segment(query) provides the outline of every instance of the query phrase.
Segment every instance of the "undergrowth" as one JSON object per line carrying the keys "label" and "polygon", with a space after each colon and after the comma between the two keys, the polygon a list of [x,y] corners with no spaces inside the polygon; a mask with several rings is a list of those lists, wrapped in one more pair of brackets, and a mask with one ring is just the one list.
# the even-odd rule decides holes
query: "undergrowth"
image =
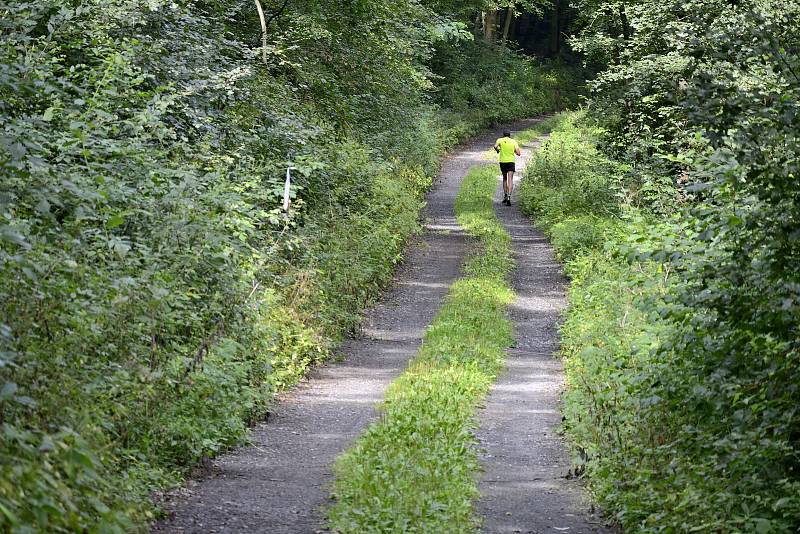
{"label": "undergrowth", "polygon": [[[705,319],[702,309],[680,309],[684,317],[694,318],[684,325],[674,321],[675,296],[689,290],[679,259],[691,249],[680,240],[687,239],[689,214],[668,218],[647,209],[645,199],[652,191],[630,186],[627,167],[603,155],[597,148],[599,131],[577,114],[565,115],[547,142],[528,165],[520,191],[522,208],[550,238],[571,279],[569,307],[561,332],[568,389],[565,395],[564,426],[574,446],[574,461],[586,471],[592,490],[608,513],[629,532],[796,532],[800,505],[790,423],[797,405],[789,403],[796,389],[784,377],[791,353],[769,368],[771,381],[754,380],[745,373],[726,370],[734,360],[708,369],[701,364],[719,340],[710,332],[704,333],[704,350],[686,350],[687,340],[696,337]],[[758,345],[765,363],[776,348],[765,342]],[[735,337],[747,337],[747,332],[735,332]]]}
{"label": "undergrowth", "polygon": [[342,533],[371,532],[472,532],[477,525],[471,502],[478,496],[475,473],[478,468],[474,430],[476,405],[487,393],[504,361],[504,350],[512,343],[512,326],[505,313],[513,295],[505,280],[513,265],[510,249],[510,238],[495,217],[492,199],[497,184],[494,168],[485,167],[471,171],[465,179],[456,201],[457,219],[467,233],[480,239],[480,251],[471,256],[465,268],[466,276],[453,284],[444,304],[426,333],[420,351],[403,375],[390,386],[381,409],[381,418],[338,460],[333,493],[337,501],[329,513],[331,528]]}

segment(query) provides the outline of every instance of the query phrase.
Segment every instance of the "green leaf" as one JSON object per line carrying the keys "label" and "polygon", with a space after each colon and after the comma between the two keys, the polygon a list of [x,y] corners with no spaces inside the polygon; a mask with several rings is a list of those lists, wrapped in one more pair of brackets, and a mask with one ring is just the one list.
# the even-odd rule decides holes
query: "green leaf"
{"label": "green leaf", "polygon": [[762,518],[754,518],[755,528],[755,534],[768,534],[773,531],[772,522],[766,519]]}
{"label": "green leaf", "polygon": [[27,242],[25,237],[18,231],[7,225],[0,227],[0,241],[5,241],[17,245],[22,246],[26,248],[30,246]]}
{"label": "green leaf", "polygon": [[36,401],[30,397],[26,396],[17,396],[14,400],[18,403],[27,407],[31,408],[35,408],[37,405]]}
{"label": "green leaf", "polygon": [[124,218],[120,215],[113,215],[107,220],[106,226],[109,230],[120,226],[125,222]]}
{"label": "green leaf", "polygon": [[17,391],[18,387],[16,383],[12,382],[6,382],[0,390],[0,400],[6,400],[12,398]]}
{"label": "green leaf", "polygon": [[0,503],[0,511],[2,514],[10,524],[15,525],[19,523],[19,522],[15,514],[10,511],[3,503]]}
{"label": "green leaf", "polygon": [[51,206],[47,199],[41,199],[34,209],[38,212],[43,215],[49,214]]}

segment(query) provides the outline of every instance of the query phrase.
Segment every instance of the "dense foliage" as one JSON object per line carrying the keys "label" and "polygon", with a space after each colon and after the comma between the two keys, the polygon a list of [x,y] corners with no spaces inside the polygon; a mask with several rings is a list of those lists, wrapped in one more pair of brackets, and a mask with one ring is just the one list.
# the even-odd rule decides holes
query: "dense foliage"
{"label": "dense foliage", "polygon": [[[571,278],[570,307],[562,332],[569,390],[566,396],[565,425],[575,445],[577,463],[585,469],[601,502],[628,531],[654,531],[789,532],[797,528],[797,475],[782,460],[797,453],[791,437],[774,430],[755,438],[761,427],[742,415],[757,417],[765,405],[792,402],[792,383],[781,383],[779,374],[772,375],[776,382],[761,387],[781,388],[777,399],[745,400],[746,413],[717,414],[726,397],[710,392],[709,378],[697,369],[701,352],[684,353],[677,341],[687,338],[687,327],[675,320],[678,297],[686,291],[687,276],[663,250],[680,223],[664,221],[663,216],[636,206],[642,202],[626,185],[630,168],[604,156],[597,146],[603,131],[576,122],[572,116],[560,124],[543,150],[531,163],[521,193],[523,207],[549,235]],[[741,391],[744,375],[727,374],[727,386]],[[794,416],[793,408],[783,407],[786,420]],[[715,379],[724,366],[707,372]],[[698,313],[680,304],[680,313]],[[772,452],[780,443],[784,456]],[[705,342],[713,347],[709,332]]]}
{"label": "dense foliage", "polygon": [[496,169],[492,166],[475,169],[466,176],[456,200],[456,214],[459,223],[469,235],[479,238],[479,247],[465,265],[466,276],[452,284],[445,302],[425,334],[421,349],[404,373],[389,387],[380,419],[337,461],[334,495],[337,501],[330,511],[331,528],[341,533],[392,532],[424,533],[435,532],[460,533],[474,532],[479,522],[472,504],[478,496],[476,473],[479,469],[474,431],[477,404],[484,398],[503,365],[505,349],[513,342],[512,325],[505,312],[514,297],[506,279],[514,264],[511,254],[510,237],[495,216],[493,202],[496,186]]}
{"label": "dense foliage", "polygon": [[[459,19],[442,16],[435,3],[358,1],[263,2],[268,21],[266,50],[261,49],[259,18],[251,1],[84,0],[70,1],[0,2],[0,424],[0,529],[14,531],[114,531],[134,529],[150,516],[148,493],[171,482],[184,468],[246,438],[247,423],[266,412],[271,392],[294,383],[308,366],[325,358],[332,344],[357,322],[358,312],[390,277],[407,236],[414,231],[421,197],[444,149],[488,122],[557,108],[559,77],[490,43],[473,44]],[[492,85],[503,96],[529,85],[538,87],[502,111],[479,91],[498,61],[517,77],[510,86]],[[452,55],[481,64],[480,69],[434,73],[438,57]],[[291,211],[280,209],[285,167],[295,167]],[[469,89],[458,91],[460,75]]]}
{"label": "dense foliage", "polygon": [[555,137],[531,171],[537,183],[527,186],[527,205],[553,237],[574,276],[571,314],[564,331],[572,382],[568,426],[585,458],[599,495],[623,525],[635,531],[655,531],[788,532],[800,529],[800,389],[795,378],[800,365],[800,207],[798,136],[800,129],[800,6],[795,2],[768,0],[744,4],[710,0],[623,3],[587,1],[579,3],[587,24],[575,43],[600,70],[594,84],[588,115],[601,129],[591,134],[568,126]]}

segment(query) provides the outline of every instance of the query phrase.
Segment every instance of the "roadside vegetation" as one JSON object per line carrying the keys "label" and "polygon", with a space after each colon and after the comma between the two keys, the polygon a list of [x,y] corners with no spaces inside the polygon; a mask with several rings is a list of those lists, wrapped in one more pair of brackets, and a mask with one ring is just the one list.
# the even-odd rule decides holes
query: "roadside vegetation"
{"label": "roadside vegetation", "polygon": [[[573,311],[564,331],[572,385],[567,425],[582,451],[599,496],[612,514],[630,531],[797,532],[800,527],[800,389],[796,380],[800,362],[800,189],[800,142],[800,3],[777,0],[738,4],[721,1],[669,1],[625,6],[615,2],[578,2],[577,8],[593,24],[584,26],[572,44],[599,67],[588,109],[594,140],[564,139],[571,149],[560,152],[555,138],[549,156],[564,163],[549,167],[563,176],[552,193],[564,197],[565,224],[551,226],[554,242],[571,261]],[[540,194],[532,197],[531,209],[556,215]]]}
{"label": "roadside vegetation", "polygon": [[[628,532],[796,532],[800,526],[800,394],[795,377],[800,365],[797,249],[797,135],[798,84],[793,72],[799,58],[797,36],[782,25],[797,20],[796,7],[775,1],[738,9],[719,8],[710,30],[705,19],[679,29],[697,37],[691,58],[659,41],[662,54],[609,67],[596,80],[588,111],[551,118],[552,136],[528,165],[521,189],[521,207],[550,238],[572,281],[562,338],[568,385],[564,415],[579,471],[583,469],[602,507]],[[636,14],[637,41],[616,43],[630,54],[666,25],[653,21],[654,12],[668,18],[685,8],[675,5]],[[650,67],[658,59],[681,67],[680,81]],[[649,76],[649,84],[633,87],[616,77],[622,69],[630,76]],[[750,72],[756,54],[766,70]],[[598,43],[597,36],[584,36],[584,46]],[[732,44],[750,42],[733,55]],[[627,99],[629,107],[618,107],[618,99]],[[765,36],[763,26],[774,29]]]}
{"label": "roadside vegetation", "polygon": [[479,239],[479,249],[472,254],[465,267],[465,277],[453,284],[444,304],[426,333],[420,351],[403,375],[390,386],[378,422],[372,425],[351,449],[338,459],[333,494],[337,501],[329,513],[331,528],[342,533],[382,532],[473,532],[478,524],[472,504],[478,496],[476,477],[478,467],[474,416],[478,404],[488,392],[504,362],[505,350],[513,342],[512,325],[505,313],[514,297],[506,279],[513,266],[509,236],[494,215],[493,199],[497,184],[495,166],[475,169],[466,176],[456,201],[457,220],[467,233]]}
{"label": "roadside vegetation", "polygon": [[[264,29],[251,0],[39,0],[0,4],[0,530],[14,532],[117,532],[143,530],[155,514],[151,496],[180,480],[193,465],[247,439],[248,425],[267,413],[272,394],[295,383],[309,367],[323,361],[391,277],[443,153],[489,124],[569,107],[578,96],[583,73],[555,60],[573,61],[564,34],[593,73],[584,116],[558,116],[541,127],[554,129],[551,139],[530,165],[521,203],[550,237],[574,282],[563,335],[570,384],[565,424],[602,505],[629,531],[793,532],[800,529],[800,216],[800,4],[793,0],[528,1],[374,0],[263,0]],[[387,426],[369,431],[376,447],[420,423],[431,442],[431,487],[398,473],[396,487],[414,487],[408,497],[374,492],[393,479],[358,478],[351,455],[341,461],[337,496],[365,513],[363,523],[337,505],[330,516],[343,530],[379,525],[390,511],[422,525],[473,527],[471,412],[499,364],[507,333],[474,330],[506,305],[506,248],[472,258],[467,278],[454,287],[447,307],[410,371],[394,386],[386,406]],[[459,199],[459,219],[478,236],[494,232],[479,172]],[[366,442],[353,452],[375,467],[392,459]],[[286,167],[292,167],[291,208],[281,209]],[[512,50],[549,51],[552,63],[532,59]],[[429,421],[410,421],[409,407],[419,402]],[[429,411],[426,398],[443,404],[441,414]],[[447,399],[436,388],[455,388]]]}

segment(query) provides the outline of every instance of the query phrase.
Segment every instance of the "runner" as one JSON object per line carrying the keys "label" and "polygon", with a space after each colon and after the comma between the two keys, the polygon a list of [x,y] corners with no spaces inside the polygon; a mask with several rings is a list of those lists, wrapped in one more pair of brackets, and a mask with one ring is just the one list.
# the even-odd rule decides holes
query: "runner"
{"label": "runner", "polygon": [[498,139],[494,146],[495,151],[499,154],[499,162],[503,180],[504,199],[502,203],[510,207],[511,203],[511,194],[513,190],[513,177],[515,170],[515,156],[521,155],[521,150],[517,142],[511,138],[511,132],[507,130],[503,132],[503,137]]}

